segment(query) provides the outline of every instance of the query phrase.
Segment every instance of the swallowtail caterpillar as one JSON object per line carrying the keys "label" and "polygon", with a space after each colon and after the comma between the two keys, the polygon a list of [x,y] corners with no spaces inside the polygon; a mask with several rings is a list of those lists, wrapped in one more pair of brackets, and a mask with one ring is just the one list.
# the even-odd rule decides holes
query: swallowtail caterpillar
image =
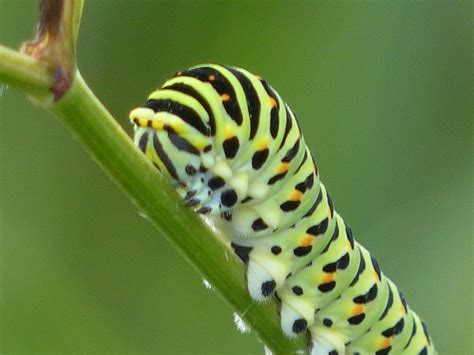
{"label": "swallowtail caterpillar", "polygon": [[422,354],[436,354],[424,322],[409,307],[397,286],[382,273],[375,258],[354,239],[351,229],[335,210],[330,196],[320,179],[317,166],[305,142],[295,114],[265,80],[242,69],[226,66],[205,64],[179,72],[159,89],[151,93],[144,106],[135,109],[129,114],[135,129],[135,142],[160,171],[171,179],[187,205],[198,213],[208,215],[216,224],[229,231],[231,247],[247,266],[248,291],[254,300],[261,301],[275,294],[281,302],[281,327],[286,335],[293,337],[305,331],[311,332],[312,354]]}

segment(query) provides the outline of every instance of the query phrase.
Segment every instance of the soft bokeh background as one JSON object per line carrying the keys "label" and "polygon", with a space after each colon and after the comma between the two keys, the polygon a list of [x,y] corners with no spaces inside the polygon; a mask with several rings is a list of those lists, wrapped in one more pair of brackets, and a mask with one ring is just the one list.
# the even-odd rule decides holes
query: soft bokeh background
{"label": "soft bokeh background", "polygon": [[[333,2],[297,1],[273,2],[237,1],[100,1],[86,2],[79,41],[79,61],[82,74],[97,94],[128,132],[127,111],[143,102],[146,95],[176,71],[201,62],[230,63],[263,75],[292,106],[297,113],[338,210],[352,226],[357,238],[376,255],[385,272],[401,287],[411,304],[424,318],[441,354],[473,354],[473,311],[473,183],[473,78],[472,3],[468,1],[343,1]],[[253,335],[238,333],[232,321],[232,314],[217,293],[204,289],[201,278],[151,226],[57,121],[29,103],[23,95],[3,87],[0,94],[0,159],[1,259],[0,352],[11,354],[33,352],[141,353],[262,354],[262,346]],[[0,42],[15,47],[32,36],[36,15],[36,1],[0,0]]]}

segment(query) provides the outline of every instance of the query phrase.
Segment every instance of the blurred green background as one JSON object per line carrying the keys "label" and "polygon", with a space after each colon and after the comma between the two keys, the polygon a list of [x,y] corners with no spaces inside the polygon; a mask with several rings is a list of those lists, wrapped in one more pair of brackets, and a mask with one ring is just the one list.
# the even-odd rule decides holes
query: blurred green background
{"label": "blurred green background", "polygon": [[[306,136],[339,212],[349,221],[357,237],[377,257],[385,272],[401,287],[413,308],[423,316],[441,354],[473,354],[473,117],[473,72],[472,3],[468,1],[279,1],[100,1],[86,1],[78,46],[80,69],[92,88],[129,133],[128,110],[142,103],[148,93],[176,71],[201,62],[226,63],[244,67],[267,78],[299,115]],[[1,256],[0,352],[8,354],[49,352],[128,353],[262,354],[262,346],[253,335],[239,333],[232,322],[232,313],[216,293],[205,289],[201,278],[171,245],[158,234],[57,121],[29,103],[23,95],[3,87],[0,94],[0,164]],[[0,0],[0,43],[15,47],[33,35],[37,1]]]}

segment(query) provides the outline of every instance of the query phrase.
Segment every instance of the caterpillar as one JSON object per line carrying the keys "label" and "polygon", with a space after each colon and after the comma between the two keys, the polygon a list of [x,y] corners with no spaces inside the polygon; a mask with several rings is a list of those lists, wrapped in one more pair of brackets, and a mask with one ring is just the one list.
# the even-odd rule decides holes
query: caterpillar
{"label": "caterpillar", "polygon": [[408,306],[402,293],[393,282],[382,273],[376,260],[364,247],[354,240],[351,228],[335,210],[331,197],[320,179],[318,168],[302,134],[296,115],[273,88],[262,78],[237,67],[205,64],[179,72],[159,89],[151,93],[144,105],[131,111],[130,119],[134,126],[134,142],[164,175],[169,177],[187,206],[208,217],[217,226],[228,231],[230,245],[238,256],[247,266],[247,289],[254,300],[261,301],[275,295],[281,302],[281,327],[286,336],[293,337],[307,330],[311,334],[311,354],[418,354],[423,355],[436,353],[425,324]]}

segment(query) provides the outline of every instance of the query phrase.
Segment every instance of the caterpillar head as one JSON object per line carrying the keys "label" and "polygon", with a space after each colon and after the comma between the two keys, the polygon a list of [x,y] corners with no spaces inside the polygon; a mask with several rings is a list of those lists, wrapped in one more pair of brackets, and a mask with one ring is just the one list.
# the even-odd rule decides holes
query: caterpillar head
{"label": "caterpillar head", "polygon": [[[159,97],[165,95],[168,90],[159,90],[151,94],[144,107],[134,109],[129,116],[134,125],[135,135],[135,143],[147,156],[161,172],[169,176],[189,207],[193,207],[202,214],[226,212],[237,200],[235,190],[225,190],[226,180],[222,175],[232,175],[229,169],[225,169],[225,162],[214,156],[211,140],[205,114],[200,115],[199,112],[181,103]],[[216,176],[216,171],[223,172]]]}

